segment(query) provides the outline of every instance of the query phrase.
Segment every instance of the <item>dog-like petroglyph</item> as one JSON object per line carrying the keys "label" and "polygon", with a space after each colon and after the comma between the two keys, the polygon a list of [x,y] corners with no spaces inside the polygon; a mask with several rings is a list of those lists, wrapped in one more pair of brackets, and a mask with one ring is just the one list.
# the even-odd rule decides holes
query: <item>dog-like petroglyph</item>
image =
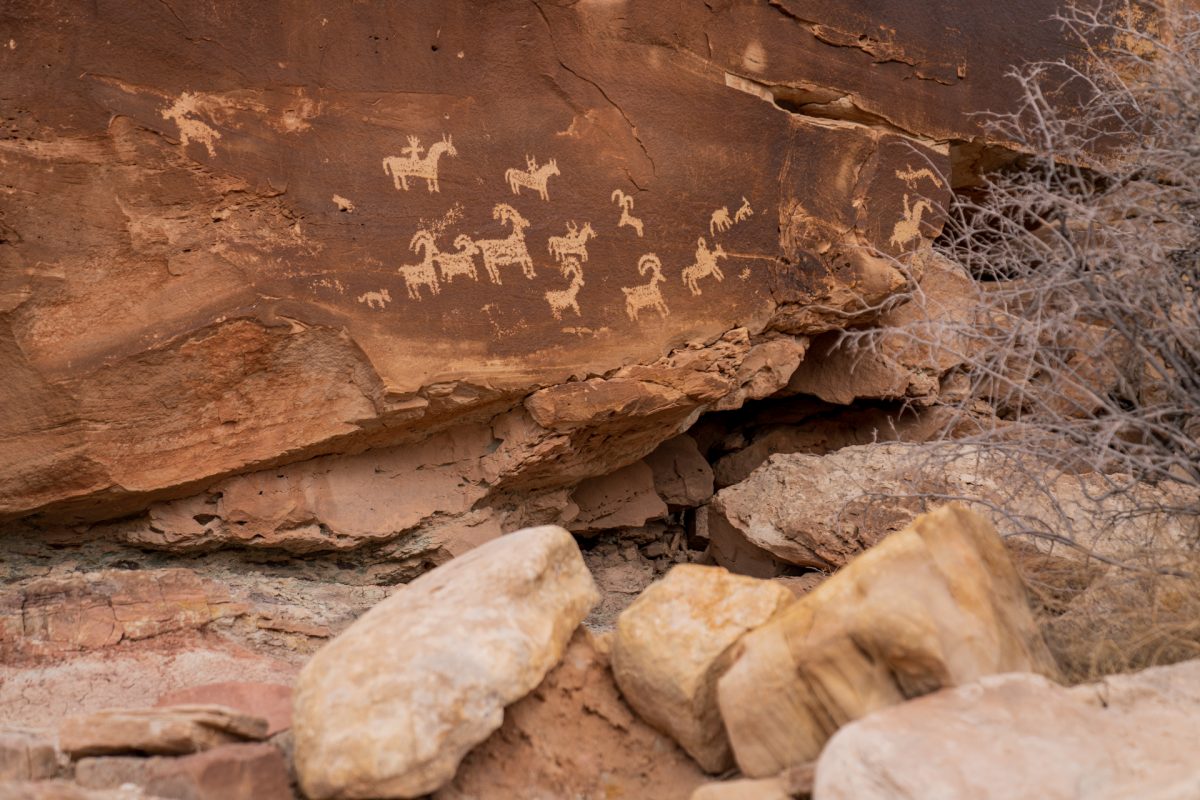
{"label": "dog-like petroglyph", "polygon": [[425,155],[421,156],[422,147],[418,136],[408,136],[409,145],[401,150],[402,156],[393,156],[385,157],[382,162],[385,174],[393,177],[396,190],[408,190],[407,178],[426,179],[428,192],[440,192],[438,179],[439,161],[442,155],[454,156],[458,153],[452,143],[452,137],[444,136],[442,140],[432,144]]}
{"label": "dog-like petroglyph", "polygon": [[733,222],[731,218],[727,207],[722,207],[713,212],[710,218],[710,235],[727,230],[732,226]]}
{"label": "dog-like petroglyph", "polygon": [[563,313],[567,310],[571,310],[578,316],[582,316],[577,298],[580,289],[584,284],[582,267],[578,258],[573,255],[567,255],[561,266],[561,271],[565,277],[569,277],[571,281],[566,289],[546,291],[545,296],[555,320],[561,320]]}
{"label": "dog-like petroglyph", "polygon": [[525,241],[524,234],[530,223],[508,204],[500,203],[493,208],[493,219],[499,220],[512,226],[512,231],[506,239],[473,241],[473,245],[479,250],[490,280],[494,283],[502,284],[499,267],[515,264],[521,265],[526,278],[536,278],[534,266]]}
{"label": "dog-like petroglyph", "polygon": [[626,312],[631,321],[637,321],[641,310],[650,309],[658,312],[661,318],[670,314],[659,286],[665,279],[662,274],[662,264],[656,254],[651,253],[642,256],[638,263],[638,272],[644,276],[649,272],[650,278],[648,283],[632,287],[621,287],[626,299]]}
{"label": "dog-like petroglyph", "polygon": [[640,239],[643,235],[643,223],[641,219],[634,217],[631,213],[635,200],[620,189],[615,189],[610,198],[619,205],[621,209],[621,214],[618,223],[618,227],[627,226],[632,227]]}
{"label": "dog-like petroglyph", "polygon": [[524,171],[513,168],[508,169],[505,173],[505,179],[513,194],[520,195],[520,188],[524,187],[537,191],[544,202],[549,199],[547,185],[550,177],[561,175],[555,158],[551,158],[546,164],[539,166],[536,159],[526,155],[526,161],[527,167]]}
{"label": "dog-like petroglyph", "polygon": [[727,256],[721,245],[717,245],[714,249],[710,250],[704,237],[698,237],[694,263],[685,268],[682,272],[682,280],[694,296],[702,294],[699,284],[699,280],[710,275],[720,282],[724,280],[724,276],[718,265],[718,259],[726,258]]}
{"label": "dog-like petroglyph", "polygon": [[383,288],[378,291],[369,291],[361,295],[356,298],[359,303],[365,303],[369,309],[374,309],[383,310],[391,299],[389,292],[387,288]]}
{"label": "dog-like petroglyph", "polygon": [[549,251],[556,261],[561,262],[568,256],[574,256],[584,263],[588,260],[586,244],[589,239],[597,236],[589,221],[580,229],[574,221],[569,221],[567,225],[568,231],[566,235],[549,237],[548,244]]}
{"label": "dog-like petroglyph", "polygon": [[889,243],[894,246],[901,247],[921,237],[920,227],[923,214],[933,208],[931,203],[922,197],[910,206],[909,202],[910,198],[906,192],[903,197],[903,203],[904,213],[902,218],[895,223]]}
{"label": "dog-like petroglyph", "polygon": [[935,186],[939,189],[943,187],[943,181],[928,167],[917,169],[909,167],[904,170],[897,170],[895,173],[897,178],[901,179],[910,189],[915,188],[917,183],[920,179],[925,178],[933,182]]}
{"label": "dog-like petroglyph", "polygon": [[733,219],[734,223],[741,223],[753,215],[753,211],[747,198],[743,195],[742,200],[742,204],[735,213]]}

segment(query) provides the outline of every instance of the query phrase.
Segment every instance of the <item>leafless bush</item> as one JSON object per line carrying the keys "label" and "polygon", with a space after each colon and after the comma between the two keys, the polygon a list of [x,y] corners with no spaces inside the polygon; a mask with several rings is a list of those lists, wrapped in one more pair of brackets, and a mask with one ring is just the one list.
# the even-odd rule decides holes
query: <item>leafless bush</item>
{"label": "leafless bush", "polygon": [[[1014,503],[1005,509],[1021,533],[1082,550],[1104,550],[1125,568],[1092,583],[1091,599],[1053,613],[1059,627],[1048,629],[1075,678],[1200,653],[1200,582],[1196,578],[1196,532],[1200,519],[1200,70],[1200,13],[1140,5],[1094,10],[1071,8],[1060,18],[1083,42],[1087,57],[1078,63],[1037,64],[1014,75],[1024,90],[1024,103],[1015,113],[991,119],[995,136],[1029,153],[970,192],[959,193],[945,213],[946,227],[934,250],[975,277],[978,294],[973,314],[935,314],[895,329],[847,334],[844,345],[870,354],[897,341],[960,365],[942,376],[941,400],[957,411],[941,440],[922,449],[923,467],[937,472],[986,451],[993,470],[998,457]],[[1087,529],[1115,529],[1143,519],[1145,536],[1136,544],[1079,540],[1080,506],[1063,507],[1056,495],[1064,480],[1075,481],[1089,503]],[[1190,520],[1188,536],[1161,537],[1154,523],[1165,515]],[[1082,104],[1064,109],[1055,100],[1082,91]],[[906,299],[914,309],[928,306],[917,288]],[[1053,596],[1055,578],[1030,574]],[[1040,492],[1049,502],[1020,506],[1031,492]],[[1092,658],[1083,652],[1102,643],[1107,655]],[[1147,585],[1166,575],[1173,583]]]}

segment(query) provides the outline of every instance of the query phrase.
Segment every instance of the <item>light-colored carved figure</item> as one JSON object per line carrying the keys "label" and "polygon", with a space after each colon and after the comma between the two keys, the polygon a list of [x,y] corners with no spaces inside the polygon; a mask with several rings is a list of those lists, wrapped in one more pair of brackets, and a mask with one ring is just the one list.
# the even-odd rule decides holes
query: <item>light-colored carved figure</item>
{"label": "light-colored carved figure", "polygon": [[711,275],[719,282],[723,281],[724,276],[718,265],[718,259],[728,258],[721,245],[717,245],[714,249],[709,250],[704,237],[699,237],[694,263],[683,270],[682,279],[693,295],[698,295],[702,294],[698,283],[700,279]]}
{"label": "light-colored carved figure", "polygon": [[621,208],[621,215],[617,227],[628,226],[634,229],[639,238],[643,236],[643,224],[642,220],[636,217],[632,216],[631,212],[634,204],[634,199],[619,189],[615,189],[611,196],[612,200],[618,204]]}
{"label": "light-colored carved figure", "polygon": [[493,218],[511,225],[513,230],[507,238],[498,240],[480,240],[473,243],[481,253],[484,265],[491,281],[497,284],[502,283],[499,267],[520,263],[526,278],[536,278],[533,264],[523,235],[530,223],[521,216],[512,206],[501,203],[494,207]]}
{"label": "light-colored carved figure", "polygon": [[574,256],[584,263],[588,260],[588,254],[586,248],[586,241],[597,236],[590,223],[585,223],[581,230],[574,221],[569,221],[567,225],[568,231],[565,236],[549,236],[548,245],[549,251],[558,262],[563,262],[565,257]]}
{"label": "light-colored carved figure", "polygon": [[735,223],[739,223],[742,222],[753,215],[753,211],[747,198],[743,195],[742,200],[742,204],[735,213],[733,218]]}
{"label": "light-colored carved figure", "polygon": [[662,263],[654,253],[642,255],[638,263],[639,273],[643,275],[650,273],[650,279],[647,284],[631,287],[621,287],[626,299],[626,310],[630,320],[637,321],[641,310],[650,309],[658,312],[662,318],[670,314],[659,287],[665,280],[662,274]]}
{"label": "light-colored carved figure", "polygon": [[568,255],[560,267],[564,277],[570,277],[571,283],[566,289],[546,291],[545,296],[555,320],[561,320],[563,313],[568,309],[573,311],[578,316],[582,316],[577,300],[578,292],[584,284],[581,263],[574,255]]}
{"label": "light-colored carved figure", "polygon": [[426,179],[428,192],[440,192],[438,177],[438,165],[441,155],[456,156],[457,152],[452,143],[452,137],[444,136],[442,140],[431,145],[423,158],[419,155],[423,149],[417,136],[408,136],[408,146],[402,149],[402,157],[393,156],[385,157],[382,162],[385,174],[392,176],[397,190],[408,191],[407,178]]}
{"label": "light-colored carved figure", "polygon": [[559,176],[560,172],[555,159],[551,159],[545,164],[538,166],[536,159],[526,156],[527,169],[523,171],[513,168],[508,169],[505,173],[505,179],[513,193],[519,195],[521,186],[537,191],[542,200],[548,200],[548,179],[553,176]]}
{"label": "light-colored carved figure", "polygon": [[723,207],[714,211],[710,218],[710,235],[727,230],[732,226],[733,222],[731,218],[727,207]]}
{"label": "light-colored carved figure", "polygon": [[895,224],[890,241],[891,245],[901,247],[921,237],[920,226],[923,214],[927,211],[933,210],[930,202],[923,198],[918,200],[909,207],[909,196],[906,192],[903,197],[904,216]]}
{"label": "light-colored carved figure", "polygon": [[400,266],[398,271],[404,279],[409,297],[415,300],[421,300],[420,288],[424,286],[430,289],[431,295],[436,296],[440,291],[440,286],[434,264],[434,258],[437,254],[437,249],[432,234],[424,230],[418,230],[410,243],[410,249],[415,252],[419,250],[423,251],[423,258],[420,264]]}
{"label": "light-colored carved figure", "polygon": [[369,291],[357,297],[357,301],[365,304],[371,309],[383,310],[391,300],[389,292],[387,288],[383,288],[379,291]]}
{"label": "light-colored carved figure", "polygon": [[936,187],[940,189],[943,185],[942,181],[929,167],[917,169],[909,167],[904,170],[897,170],[895,175],[911,188],[915,188],[917,181],[923,178],[926,178],[933,182]]}
{"label": "light-colored carved figure", "polygon": [[442,280],[449,284],[453,278],[460,276],[467,276],[473,281],[478,281],[478,275],[475,263],[475,257],[479,250],[475,243],[466,234],[460,234],[454,241],[457,252],[440,252],[435,255],[434,260],[441,272]]}

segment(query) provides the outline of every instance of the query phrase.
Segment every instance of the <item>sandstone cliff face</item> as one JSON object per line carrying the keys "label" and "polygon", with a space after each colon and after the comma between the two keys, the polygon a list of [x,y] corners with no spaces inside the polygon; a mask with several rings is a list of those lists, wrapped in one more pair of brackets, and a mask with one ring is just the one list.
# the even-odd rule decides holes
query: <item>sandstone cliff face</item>
{"label": "sandstone cliff face", "polygon": [[[1000,76],[1012,61],[1063,55],[1066,38],[1045,22],[1056,2],[1021,0],[999,9],[968,4],[716,3],[665,9],[654,3],[422,3],[345,5],[317,0],[298,7],[264,4],[13,2],[0,11],[0,480],[0,517],[92,521],[139,513],[114,535],[152,547],[259,545],[302,551],[345,548],[407,532],[422,538],[412,552],[459,549],[526,522],[567,521],[553,493],[640,459],[710,408],[728,407],[782,388],[812,335],[848,324],[904,282],[893,258],[920,248],[939,228],[931,208],[948,193],[948,141],[980,137],[979,109],[1007,109],[1014,100]],[[455,522],[453,543],[438,532]]]}

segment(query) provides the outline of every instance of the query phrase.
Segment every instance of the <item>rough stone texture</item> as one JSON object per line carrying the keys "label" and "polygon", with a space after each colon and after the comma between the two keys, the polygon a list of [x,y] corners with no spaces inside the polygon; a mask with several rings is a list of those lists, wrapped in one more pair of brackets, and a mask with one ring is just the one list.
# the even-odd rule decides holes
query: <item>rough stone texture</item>
{"label": "rough stone texture", "polygon": [[265,683],[241,682],[223,682],[193,686],[170,692],[158,698],[157,706],[170,706],[184,704],[215,704],[235,709],[245,714],[265,719],[268,724],[266,735],[271,736],[291,727],[292,709],[292,689],[288,685]]}
{"label": "rough stone texture", "polygon": [[999,537],[986,521],[953,503],[916,519],[905,531],[894,534],[854,560],[766,624],[743,637],[734,649],[733,664],[718,682],[719,706],[738,766],[749,777],[769,777],[786,768],[814,760],[829,737],[843,724],[905,699],[1002,671],[1034,671],[1053,675],[1056,670],[1026,601],[1024,589]]}
{"label": "rough stone texture", "polygon": [[75,782],[88,789],[115,789],[128,784],[139,787],[148,795],[167,797],[177,800],[292,800],[295,796],[290,786],[287,767],[280,750],[266,743],[226,745],[188,756],[143,758],[123,757],[83,758],[75,765]]}
{"label": "rough stone texture", "polygon": [[639,461],[605,476],[583,481],[572,493],[571,499],[578,507],[578,513],[569,525],[571,530],[580,533],[622,527],[634,527],[642,525],[648,520],[665,516],[668,509],[656,491],[655,475],[645,462]]}
{"label": "rough stone texture", "polygon": [[708,773],[721,773],[734,765],[717,704],[717,681],[730,663],[729,651],[742,635],[764,623],[795,600],[791,592],[776,583],[732,574],[722,568],[679,564],[666,577],[647,588],[618,618],[612,649],[612,671],[626,701],[643,719],[672,736]]}
{"label": "rough stone texture", "polygon": [[[4,98],[0,262],[0,517],[93,520],[136,514],[127,539],[161,547],[260,546],[307,552],[411,534],[463,549],[514,525],[494,519],[463,543],[445,522],[494,508],[501,516],[513,490],[563,488],[641,459],[703,409],[726,408],[775,390],[804,352],[810,337],[871,316],[867,309],[905,283],[891,258],[920,248],[941,226],[928,204],[946,199],[950,140],[987,140],[975,111],[1012,109],[1017,85],[996,79],[1012,64],[1073,54],[1062,31],[1047,23],[1059,0],[1019,0],[998,13],[969,4],[924,6],[881,0],[866,5],[765,3],[686,7],[527,3],[367,5],[348,15],[332,0],[295,8],[242,0],[217,6],[148,0],[102,5],[17,0],[0,15],[0,97]],[[444,436],[465,456],[441,457]],[[678,363],[718,350],[706,365]]]}
{"label": "rough stone texture", "polygon": [[138,786],[126,786],[110,790],[98,790],[86,789],[66,780],[50,780],[31,782],[18,781],[10,782],[0,782],[0,797],[4,800],[174,800],[145,794]]}
{"label": "rough stone texture", "polygon": [[1200,661],[1190,661],[1066,689],[1033,674],[997,675],[874,713],[845,727],[830,740],[817,763],[814,800],[948,800],[967,797],[983,799],[1021,797],[1069,800],[1182,800],[1200,794],[1200,768],[1191,745],[1200,735]]}
{"label": "rough stone texture", "polygon": [[240,713],[234,709],[216,705],[181,705],[160,708],[111,710],[66,719],[58,729],[59,748],[73,757],[131,753],[166,754],[188,754],[210,749],[219,745],[266,738],[268,726],[265,719]]}
{"label": "rough stone texture", "polygon": [[713,470],[699,451],[694,438],[683,434],[665,442],[644,459],[652,471],[655,490],[664,503],[675,506],[697,506],[707,501],[713,495]]}
{"label": "rough stone texture", "polygon": [[560,663],[531,694],[507,708],[503,726],[467,755],[452,781],[434,795],[434,800],[509,800],[513,798],[579,798],[583,800],[603,800],[616,797],[685,800],[706,778],[693,761],[668,738],[640,720],[623,701],[608,666],[605,639],[580,630],[575,634]]}
{"label": "rough stone texture", "polygon": [[30,731],[0,727],[0,781],[35,781],[54,777],[58,770],[57,751],[53,740]]}
{"label": "rough stone texture", "polygon": [[122,641],[145,639],[176,631],[202,628],[215,620],[246,613],[246,606],[235,601],[225,588],[186,569],[157,570],[108,570],[33,581],[0,594],[0,659],[12,659],[19,656],[43,656],[91,650],[114,645]]}
{"label": "rough stone texture", "polygon": [[561,528],[549,526],[520,531],[494,540],[420,577],[365,614],[308,662],[296,683],[294,709],[295,764],[303,790],[311,797],[415,797],[433,791],[450,780],[463,756],[501,725],[505,706],[529,693],[558,661],[573,631],[600,598],[573,537]]}
{"label": "rough stone texture", "polygon": [[791,768],[774,777],[757,779],[739,779],[710,783],[698,788],[689,800],[789,800],[797,797],[806,798],[812,793],[814,764],[806,764]]}

